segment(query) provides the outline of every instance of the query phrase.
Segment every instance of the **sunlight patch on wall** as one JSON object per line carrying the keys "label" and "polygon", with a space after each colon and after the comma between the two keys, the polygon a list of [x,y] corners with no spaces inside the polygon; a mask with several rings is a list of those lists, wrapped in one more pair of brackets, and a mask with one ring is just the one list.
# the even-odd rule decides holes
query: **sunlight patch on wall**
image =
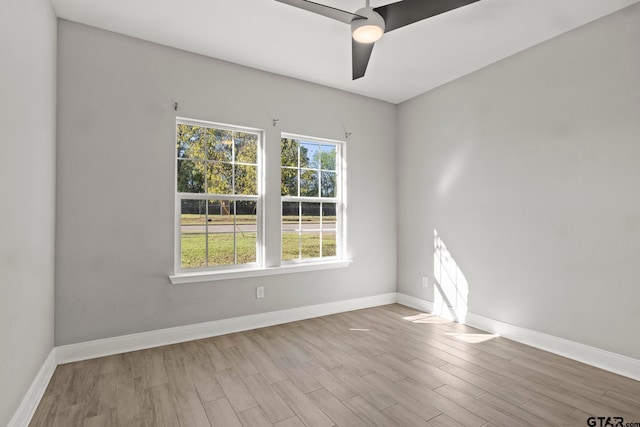
{"label": "sunlight patch on wall", "polygon": [[458,180],[467,166],[468,160],[470,156],[471,146],[471,142],[467,141],[454,152],[450,160],[448,161],[438,180],[437,188],[439,196],[443,197],[447,194]]}
{"label": "sunlight patch on wall", "polygon": [[436,230],[434,228],[434,314],[457,322],[464,323],[468,309],[468,282]]}

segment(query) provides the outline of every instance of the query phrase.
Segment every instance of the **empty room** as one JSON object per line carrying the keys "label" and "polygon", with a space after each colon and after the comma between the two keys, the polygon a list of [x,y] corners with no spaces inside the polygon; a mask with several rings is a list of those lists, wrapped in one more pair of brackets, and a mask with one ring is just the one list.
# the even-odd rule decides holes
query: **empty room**
{"label": "empty room", "polygon": [[11,426],[640,426],[640,0],[317,0],[7,0],[0,15],[1,90],[0,123],[4,140],[0,229],[0,426]]}

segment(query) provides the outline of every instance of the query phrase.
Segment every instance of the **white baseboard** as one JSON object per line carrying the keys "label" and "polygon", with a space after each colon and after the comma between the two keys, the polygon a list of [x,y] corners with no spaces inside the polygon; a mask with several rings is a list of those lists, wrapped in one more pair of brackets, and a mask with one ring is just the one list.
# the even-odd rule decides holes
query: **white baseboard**
{"label": "white baseboard", "polygon": [[66,363],[161,346],[248,330],[317,317],[343,312],[389,304],[397,302],[396,293],[390,293],[373,296],[301,307],[202,323],[116,337],[56,347],[57,364]]}
{"label": "white baseboard", "polygon": [[[627,377],[640,381],[640,360],[621,355],[561,338],[506,323],[468,312],[464,323],[470,326],[505,337],[514,341],[534,347]],[[404,294],[398,292],[397,303],[421,310],[432,312],[433,306],[432,302]]]}
{"label": "white baseboard", "polygon": [[27,426],[31,420],[49,383],[57,365],[56,360],[56,349],[53,348],[44,362],[14,415],[8,424],[8,427],[18,427]]}
{"label": "white baseboard", "polygon": [[554,336],[509,324],[482,316],[468,313],[464,324],[489,332],[494,333],[509,339],[562,356],[630,378],[640,381],[640,360],[618,354]]}
{"label": "white baseboard", "polygon": [[433,312],[433,302],[425,300],[415,297],[401,293],[397,293],[397,303],[416,309],[425,311],[431,313]]}

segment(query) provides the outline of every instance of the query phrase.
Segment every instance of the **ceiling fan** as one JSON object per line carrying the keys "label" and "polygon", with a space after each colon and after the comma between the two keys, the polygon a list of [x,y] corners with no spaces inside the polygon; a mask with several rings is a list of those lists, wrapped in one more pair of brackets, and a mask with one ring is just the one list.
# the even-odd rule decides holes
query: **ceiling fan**
{"label": "ceiling fan", "polygon": [[374,8],[370,7],[369,0],[366,0],[366,6],[353,13],[306,0],[275,0],[280,2],[328,17],[351,25],[352,39],[352,59],[353,81],[364,76],[375,42],[385,33],[451,10],[473,3],[480,0],[405,0]]}

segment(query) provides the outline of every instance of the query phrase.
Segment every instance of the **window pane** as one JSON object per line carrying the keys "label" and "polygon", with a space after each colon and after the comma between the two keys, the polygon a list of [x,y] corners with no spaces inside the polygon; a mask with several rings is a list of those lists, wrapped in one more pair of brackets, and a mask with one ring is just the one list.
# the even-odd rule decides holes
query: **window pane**
{"label": "window pane", "polygon": [[321,203],[301,203],[301,207],[302,219],[303,223],[313,224],[315,229],[319,229],[320,223],[320,213]]}
{"label": "window pane", "polygon": [[298,196],[298,170],[291,168],[281,168],[281,194],[284,196]]}
{"label": "window pane", "polygon": [[300,175],[300,196],[305,196],[318,197],[319,195],[318,170],[301,170]]}
{"label": "window pane", "polygon": [[257,203],[252,201],[236,201],[236,224],[235,228],[236,238],[236,263],[239,264],[253,263],[257,262]]}
{"label": "window pane", "polygon": [[322,257],[331,257],[337,255],[336,244],[336,231],[328,231],[324,230],[322,233]]}
{"label": "window pane", "polygon": [[319,168],[319,159],[320,155],[319,144],[306,142],[302,142],[300,145],[300,167],[313,168]]}
{"label": "window pane", "polygon": [[208,265],[212,266],[227,265],[234,264],[235,259],[234,236],[234,206],[232,201],[224,200],[210,200],[208,203]]}
{"label": "window pane", "polygon": [[[175,244],[180,245],[180,257],[176,262],[177,268],[188,269],[254,263],[259,261],[257,204],[256,200],[241,200],[256,198],[260,184],[258,173],[259,142],[260,134],[240,128],[224,131],[225,125],[203,123],[194,125],[181,123],[176,124],[177,175],[176,179],[177,197],[181,210],[178,225],[181,239]],[[183,199],[184,193],[191,194],[207,193],[210,198],[213,193],[218,200],[197,200]],[[295,145],[295,163],[297,168],[299,146]],[[226,200],[233,197],[239,200]],[[297,190],[298,183],[296,178],[295,185]]]}
{"label": "window pane", "polygon": [[[283,202],[282,209],[282,260],[307,259],[316,259],[320,257],[335,257],[338,253],[337,243],[338,227],[337,211],[341,203],[322,203],[323,198],[338,198],[340,181],[337,166],[340,145],[331,142],[309,141],[281,138],[281,194],[295,201]],[[314,199],[318,202],[301,202],[302,198]]]}
{"label": "window pane", "polygon": [[[257,221],[257,202],[253,201],[236,201],[236,223],[239,225],[245,225],[250,224],[255,228]],[[249,229],[244,228],[237,228],[246,231]],[[257,231],[254,228],[253,231]]]}
{"label": "window pane", "polygon": [[283,230],[282,235],[282,260],[292,260],[300,258],[300,233],[296,231],[291,231]]}
{"label": "window pane", "polygon": [[329,170],[333,171],[336,170],[336,159],[337,147],[334,145],[321,145],[321,169],[325,170]]}
{"label": "window pane", "polygon": [[235,158],[236,162],[257,164],[257,152],[258,146],[257,141],[258,139],[256,134],[240,132],[235,132],[234,138],[235,150]]}
{"label": "window pane", "polygon": [[336,197],[337,193],[336,192],[336,172],[329,172],[321,171],[321,197]]}
{"label": "window pane", "polygon": [[207,193],[214,194],[232,194],[233,170],[232,164],[226,163],[212,162],[208,164],[207,173]]}
{"label": "window pane", "polygon": [[293,228],[297,229],[299,221],[299,202],[282,202],[282,217],[283,223],[292,224]]}
{"label": "window pane", "polygon": [[331,257],[337,255],[336,242],[336,235],[337,231],[336,226],[336,221],[337,217],[336,214],[337,204],[333,203],[322,203],[322,257]]}
{"label": "window pane", "polygon": [[181,268],[194,268],[206,266],[206,230],[207,224],[206,201],[202,200],[181,200],[181,218],[180,222],[181,232],[181,241],[180,245],[181,253]]}
{"label": "window pane", "polygon": [[209,128],[207,131],[206,145],[207,151],[207,157],[209,160],[226,161],[232,161],[233,137],[233,132],[231,131]]}
{"label": "window pane", "polygon": [[320,257],[320,233],[316,231],[303,231],[301,237],[301,250],[301,254],[302,258],[316,258]]}
{"label": "window pane", "polygon": [[322,203],[322,226],[323,230],[336,230],[336,203]]}
{"label": "window pane", "polygon": [[235,171],[235,194],[254,195],[258,195],[257,186],[257,166],[245,165],[239,165],[234,165]]}
{"label": "window pane", "polygon": [[299,145],[298,141],[294,139],[282,138],[281,141],[281,165],[284,166],[294,167],[298,167],[298,149]]}
{"label": "window pane", "polygon": [[302,234],[301,237],[301,254],[302,258],[315,258],[320,257],[320,203],[301,203]]}
{"label": "window pane", "polygon": [[177,141],[176,145],[178,158],[204,159],[204,153],[203,136],[205,128],[183,124],[177,124]]}
{"label": "window pane", "polygon": [[300,256],[300,244],[299,221],[299,202],[282,202],[282,259],[287,260],[298,259]]}
{"label": "window pane", "polygon": [[242,232],[238,231],[236,235],[236,264],[242,264],[253,263],[257,262],[256,250],[257,232]]}
{"label": "window pane", "polygon": [[205,162],[185,160],[178,160],[177,165],[177,191],[187,193],[204,193],[204,178]]}

